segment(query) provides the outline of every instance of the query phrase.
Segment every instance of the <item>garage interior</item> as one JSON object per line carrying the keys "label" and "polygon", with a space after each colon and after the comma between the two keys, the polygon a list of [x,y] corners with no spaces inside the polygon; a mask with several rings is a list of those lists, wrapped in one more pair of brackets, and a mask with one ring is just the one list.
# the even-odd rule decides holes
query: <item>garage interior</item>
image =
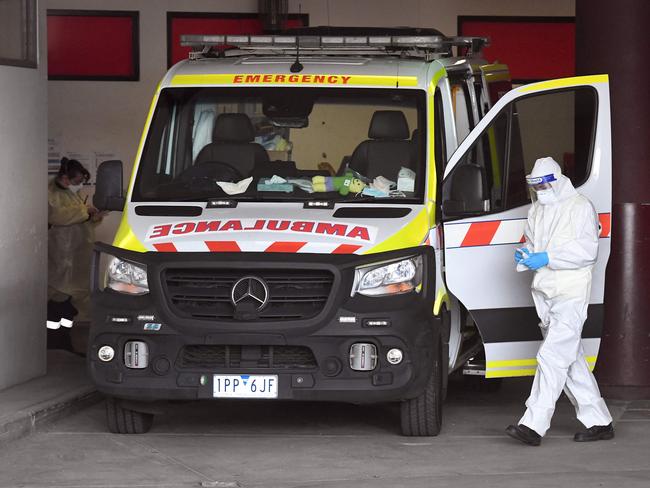
{"label": "garage interior", "polygon": [[[258,1],[254,0],[112,0],[0,0],[0,67],[0,143],[4,176],[0,181],[0,267],[3,279],[0,296],[0,486],[343,486],[352,482],[362,486],[430,486],[434,484],[528,486],[568,485],[647,486],[650,475],[646,458],[650,420],[650,295],[647,276],[650,271],[650,137],[650,90],[646,87],[650,68],[643,58],[650,7],[644,0],[557,0],[539,1],[421,0],[327,0]],[[304,404],[229,404],[215,409],[206,403],[196,412],[181,404],[168,412],[147,441],[131,440],[100,447],[110,435],[102,431],[102,398],[90,384],[85,369],[85,327],[72,328],[77,355],[47,348],[47,184],[52,175],[45,169],[65,154],[90,165],[109,158],[124,161],[124,181],[128,183],[154,90],[169,67],[178,60],[172,38],[192,15],[212,20],[219,16],[242,29],[270,25],[260,9],[274,3],[284,4],[294,25],[435,28],[448,35],[477,35],[475,23],[538,21],[550,30],[556,17],[559,31],[570,24],[570,51],[550,52],[544,63],[559,71],[512,78],[517,85],[553,78],[608,73],[610,78],[612,130],[612,249],[607,270],[603,333],[595,374],[618,426],[616,442],[579,449],[567,441],[577,426],[567,399],[558,408],[548,443],[556,447],[533,457],[503,436],[502,430],[519,412],[531,383],[529,378],[505,379],[500,392],[470,391],[453,382],[445,408],[445,422],[440,437],[417,439],[400,438],[389,420],[399,415],[394,407]],[[111,12],[121,12],[132,25],[131,65],[110,68],[101,58],[85,65],[108,74],[75,74],[75,59],[49,45],[48,26],[71,45],[84,46],[84,31],[68,32],[80,10],[111,17]],[[121,212],[111,212],[96,230],[97,241],[111,243],[121,220]],[[21,32],[8,19],[20,8]],[[125,474],[115,467],[126,462],[139,465]],[[94,188],[91,184],[81,191],[91,199]],[[234,447],[226,453],[218,452],[226,441]],[[56,53],[56,63],[48,64],[48,53]],[[323,125],[333,114],[321,113]],[[79,51],[92,59],[96,53]]]}

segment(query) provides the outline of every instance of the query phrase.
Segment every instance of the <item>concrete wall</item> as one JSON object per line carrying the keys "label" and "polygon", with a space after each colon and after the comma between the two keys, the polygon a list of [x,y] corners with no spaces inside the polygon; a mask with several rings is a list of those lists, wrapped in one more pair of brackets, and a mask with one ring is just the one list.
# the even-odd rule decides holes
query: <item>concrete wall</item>
{"label": "concrete wall", "polygon": [[[47,266],[47,125],[46,117],[47,103],[45,29],[41,29],[39,69],[0,66],[0,174],[0,261],[0,385],[0,390],[45,373]],[[39,22],[44,20],[45,4],[41,1]]]}
{"label": "concrete wall", "polygon": [[[125,175],[129,175],[153,91],[166,70],[166,11],[235,12],[256,12],[258,0],[183,0],[113,0],[109,3],[104,0],[47,0],[47,7],[55,9],[93,9],[138,10],[140,15],[141,78],[139,82],[111,82],[49,81],[48,86],[50,104],[48,120],[50,136],[61,138],[63,149],[88,154],[98,151],[113,153],[125,162]],[[457,15],[522,15],[573,16],[575,11],[575,0],[430,0],[328,0],[289,0],[289,8],[292,13],[300,12],[310,14],[310,25],[427,26],[434,26],[450,36],[456,34]],[[119,212],[113,212],[97,230],[98,240],[111,241],[120,218]]]}

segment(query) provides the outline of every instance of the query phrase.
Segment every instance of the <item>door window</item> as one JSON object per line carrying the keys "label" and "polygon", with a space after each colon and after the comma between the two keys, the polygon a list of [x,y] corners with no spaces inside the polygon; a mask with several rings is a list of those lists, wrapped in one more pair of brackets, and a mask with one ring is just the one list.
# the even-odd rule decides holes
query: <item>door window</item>
{"label": "door window", "polygon": [[536,160],[543,157],[551,157],[560,164],[564,175],[570,178],[576,188],[587,180],[590,170],[591,153],[595,131],[597,103],[595,91],[587,86],[563,91],[559,91],[523,98],[512,104],[512,134],[510,138],[509,165],[507,187],[507,206],[510,208],[527,203],[528,196],[524,181],[525,175],[529,174]]}
{"label": "door window", "polygon": [[459,215],[484,213],[493,210],[497,210],[503,207],[502,175],[505,167],[507,132],[509,115],[505,112],[498,115],[484,131],[459,162],[443,185],[443,198],[446,210]]}
{"label": "door window", "polygon": [[445,206],[458,216],[502,211],[524,205],[530,202],[525,180],[537,159],[550,156],[559,163],[565,175],[578,187],[587,180],[590,170],[591,153],[595,134],[597,99],[595,91],[588,86],[544,93],[521,98],[505,107],[477,139],[444,182],[443,195],[444,201],[452,201]]}

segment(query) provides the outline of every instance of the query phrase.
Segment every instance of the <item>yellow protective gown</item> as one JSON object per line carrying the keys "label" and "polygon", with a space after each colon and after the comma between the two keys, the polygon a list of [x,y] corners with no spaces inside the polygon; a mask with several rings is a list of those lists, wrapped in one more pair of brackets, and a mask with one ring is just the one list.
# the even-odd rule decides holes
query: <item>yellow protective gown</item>
{"label": "yellow protective gown", "polygon": [[53,178],[48,184],[48,300],[65,301],[68,297],[72,297],[72,303],[79,312],[75,319],[77,321],[89,321],[90,265],[94,240],[94,229],[96,224],[90,221],[87,207],[82,199],[78,194],[59,186]]}

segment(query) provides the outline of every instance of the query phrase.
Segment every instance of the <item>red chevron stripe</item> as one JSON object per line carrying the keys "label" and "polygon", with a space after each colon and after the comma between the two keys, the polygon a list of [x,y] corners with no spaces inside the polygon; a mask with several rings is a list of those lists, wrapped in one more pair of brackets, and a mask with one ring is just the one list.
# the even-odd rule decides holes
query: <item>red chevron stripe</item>
{"label": "red chevron stripe", "polygon": [[211,252],[241,252],[241,249],[236,241],[205,241],[206,245]]}
{"label": "red chevron stripe", "polygon": [[168,243],[161,243],[153,244],[154,247],[157,251],[162,252],[177,252],[177,250],[174,244],[170,242]]}
{"label": "red chevron stripe", "polygon": [[298,252],[307,242],[289,242],[279,241],[275,242],[265,249],[265,252],[273,252],[294,253]]}
{"label": "red chevron stripe", "polygon": [[361,245],[342,244],[335,248],[332,252],[332,254],[352,254],[362,247]]}
{"label": "red chevron stripe", "polygon": [[484,222],[472,223],[461,244],[461,247],[470,246],[483,246],[490,245],[492,239],[497,231],[501,221],[491,221],[489,222]]}
{"label": "red chevron stripe", "polygon": [[600,237],[609,237],[611,230],[611,214],[607,213],[602,213],[604,214],[599,214],[599,220],[601,228],[600,233]]}

